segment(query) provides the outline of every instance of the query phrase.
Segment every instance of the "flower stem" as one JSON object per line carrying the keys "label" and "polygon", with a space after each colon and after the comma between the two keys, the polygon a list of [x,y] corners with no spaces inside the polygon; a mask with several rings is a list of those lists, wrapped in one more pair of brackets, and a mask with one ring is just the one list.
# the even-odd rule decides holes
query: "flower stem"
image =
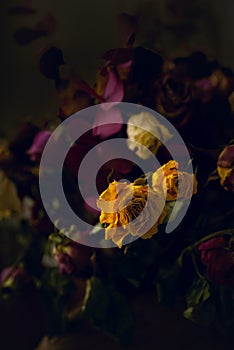
{"label": "flower stem", "polygon": [[204,276],[202,276],[198,268],[195,255],[193,251],[192,250],[191,255],[192,259],[195,270],[199,278],[204,280],[205,279]]}
{"label": "flower stem", "polygon": [[178,258],[178,262],[181,264],[182,264],[182,260],[185,253],[190,252],[193,256],[193,249],[197,248],[200,244],[209,240],[215,237],[220,236],[226,235],[233,236],[234,236],[234,229],[224,229],[226,230],[217,231],[206,236],[195,242],[194,244],[190,245],[183,249],[183,250]]}

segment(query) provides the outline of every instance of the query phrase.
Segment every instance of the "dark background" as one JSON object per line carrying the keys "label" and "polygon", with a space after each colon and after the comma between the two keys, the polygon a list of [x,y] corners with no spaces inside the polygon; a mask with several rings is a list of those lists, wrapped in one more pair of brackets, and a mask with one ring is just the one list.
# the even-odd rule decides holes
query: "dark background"
{"label": "dark background", "polygon": [[[234,4],[233,0],[156,0],[152,1],[140,0],[35,0],[34,6],[38,13],[28,16],[8,15],[9,6],[24,4],[23,0],[9,0],[1,2],[0,20],[1,28],[1,46],[0,63],[1,89],[0,93],[1,109],[1,118],[0,137],[4,138],[13,135],[24,121],[30,120],[39,123],[56,116],[56,104],[53,94],[53,83],[41,75],[38,68],[39,54],[42,47],[53,45],[62,49],[69,68],[73,68],[85,79],[92,84],[95,80],[97,68],[101,63],[100,57],[106,50],[121,45],[116,17],[121,12],[141,15],[141,22],[137,43],[159,51],[170,57],[188,54],[195,50],[202,50],[211,58],[216,58],[223,64],[234,69],[234,26],[233,22]],[[209,333],[183,318],[180,311],[165,309],[147,297],[142,297],[136,301],[135,309],[137,324],[137,333],[135,339],[135,349],[149,348],[154,343],[154,348],[163,349],[175,348],[180,349],[223,349],[222,345],[211,338]],[[37,301],[29,299],[27,303],[20,305],[14,305],[8,310],[1,310],[0,324],[2,332],[9,348],[28,349],[42,336],[40,306]],[[14,32],[21,27],[31,27],[48,12],[52,12],[58,24],[53,34],[39,39],[27,46],[20,46],[14,39]],[[121,348],[98,333],[87,329],[80,335],[68,339],[68,343],[80,342],[81,348]],[[53,349],[46,344],[39,349]],[[61,349],[68,348],[62,340]],[[152,341],[153,336],[159,338]]]}
{"label": "dark background", "polygon": [[[78,0],[35,0],[31,1],[37,12],[32,15],[8,15],[8,9],[12,6],[25,4],[26,0],[10,0],[1,2],[0,22],[1,26],[1,97],[1,131],[10,134],[14,133],[22,122],[29,119],[39,121],[54,117],[56,113],[56,107],[53,95],[53,83],[44,78],[39,72],[38,68],[39,54],[40,50],[46,46],[54,45],[62,49],[69,68],[74,68],[85,79],[90,82],[95,81],[97,67],[101,64],[100,57],[106,50],[121,45],[116,17],[121,12],[141,15],[141,21],[136,43],[145,45],[152,49],[156,49],[171,57],[186,55],[195,50],[205,51],[212,58],[216,58],[229,67],[234,68],[234,27],[233,22],[234,4],[233,0],[180,0],[176,1],[170,0]],[[57,21],[56,30],[51,35],[43,37],[26,46],[20,46],[14,39],[14,32],[18,29],[24,27],[32,27],[50,11]]]}

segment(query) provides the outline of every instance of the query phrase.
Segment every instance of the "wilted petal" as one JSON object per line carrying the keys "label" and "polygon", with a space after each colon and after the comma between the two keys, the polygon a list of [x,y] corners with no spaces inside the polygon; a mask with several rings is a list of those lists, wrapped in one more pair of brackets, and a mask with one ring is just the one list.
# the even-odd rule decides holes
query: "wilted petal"
{"label": "wilted petal", "polygon": [[122,115],[120,111],[118,109],[114,108],[109,109],[105,110],[103,108],[104,104],[101,105],[102,108],[97,113],[93,126],[93,135],[100,138],[105,139],[115,134],[121,130],[123,121]]}
{"label": "wilted petal", "polygon": [[40,131],[35,137],[32,145],[28,151],[27,150],[27,154],[29,154],[31,160],[34,161],[39,161],[40,159],[46,144],[48,140],[51,135],[51,132],[49,131]]}
{"label": "wilted petal", "polygon": [[209,79],[210,78],[204,77],[206,78],[202,78],[196,81],[195,80],[194,86],[195,86],[204,91],[204,92],[208,92],[212,90],[213,88],[213,87]]}
{"label": "wilted petal", "polygon": [[203,251],[201,250],[206,250],[221,249],[227,247],[228,245],[227,241],[222,237],[215,237],[205,242],[200,244],[198,250]]}
{"label": "wilted petal", "polygon": [[[106,85],[104,89],[103,96],[105,100],[105,102],[113,102],[113,104],[117,103],[122,101],[124,96],[124,87],[122,82],[114,72],[110,69]],[[106,107],[103,103],[102,106],[103,109],[108,108],[109,110],[110,106],[111,105],[106,105]]]}
{"label": "wilted petal", "polygon": [[158,150],[161,145],[167,143],[173,136],[170,132],[165,125],[164,125],[156,118],[151,113],[145,112],[144,112],[131,116],[128,121],[127,130],[128,138],[127,142],[129,149],[136,152],[136,153],[140,158],[145,159],[149,158],[152,155],[156,155]]}

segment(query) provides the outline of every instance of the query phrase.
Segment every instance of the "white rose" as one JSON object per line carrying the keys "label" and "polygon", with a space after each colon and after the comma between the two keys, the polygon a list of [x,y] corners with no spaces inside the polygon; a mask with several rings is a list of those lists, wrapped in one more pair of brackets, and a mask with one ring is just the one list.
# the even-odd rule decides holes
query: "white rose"
{"label": "white rose", "polygon": [[155,155],[162,144],[172,138],[172,135],[166,127],[149,112],[142,112],[139,114],[133,115],[129,118],[127,128],[127,136],[128,134],[127,144],[130,150],[135,151],[138,156],[143,159],[148,159],[152,154]]}

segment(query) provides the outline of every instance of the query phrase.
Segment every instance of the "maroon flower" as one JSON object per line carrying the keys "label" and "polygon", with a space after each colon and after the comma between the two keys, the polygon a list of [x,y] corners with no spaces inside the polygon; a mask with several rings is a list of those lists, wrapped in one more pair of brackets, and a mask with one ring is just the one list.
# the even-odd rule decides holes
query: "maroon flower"
{"label": "maroon flower", "polygon": [[228,248],[228,242],[222,237],[211,238],[208,242],[201,243],[198,249],[201,251],[201,259],[204,265],[206,265],[206,273],[208,278],[214,283],[220,285],[226,285],[234,288],[234,252]]}
{"label": "maroon flower", "polygon": [[54,256],[56,261],[58,262],[59,266],[59,270],[61,274],[67,274],[69,275],[73,273],[79,274],[83,274],[87,269],[90,265],[90,259],[93,252],[93,249],[91,248],[72,241],[70,244],[61,248],[61,251],[56,251],[55,249]]}
{"label": "maroon flower", "polygon": [[181,127],[186,124],[189,120],[191,116],[192,107],[193,99],[193,93],[191,84],[189,80],[185,80],[180,78],[177,73],[170,72],[170,73],[164,75],[160,80],[156,82],[156,86],[155,97],[156,95],[155,104],[155,109],[164,116],[177,127]]}
{"label": "maroon flower", "polygon": [[58,262],[59,266],[59,272],[62,274],[67,274],[69,275],[73,273],[74,271],[74,266],[71,259],[68,254],[64,253],[59,253],[54,256],[56,261]]}

